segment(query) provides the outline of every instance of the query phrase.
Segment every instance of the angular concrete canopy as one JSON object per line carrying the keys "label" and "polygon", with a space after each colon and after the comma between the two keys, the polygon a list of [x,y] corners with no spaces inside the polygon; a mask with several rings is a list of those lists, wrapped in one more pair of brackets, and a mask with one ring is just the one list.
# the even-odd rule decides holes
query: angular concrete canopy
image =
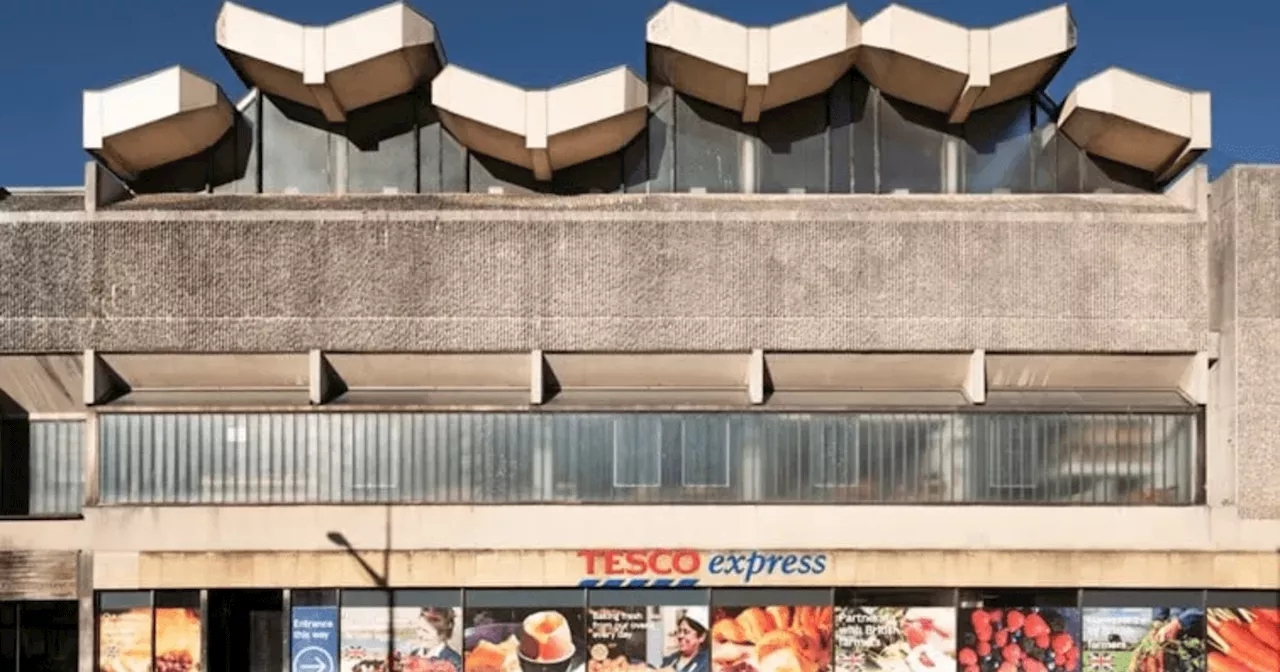
{"label": "angular concrete canopy", "polygon": [[647,117],[648,91],[645,81],[627,68],[619,67],[546,90],[526,90],[449,64],[432,83],[433,101],[446,127],[467,149],[533,170],[539,180],[549,180],[554,171],[618,151],[644,128]]}
{"label": "angular concrete canopy", "polygon": [[216,42],[247,85],[322,111],[330,122],[343,122],[348,112],[406,93],[434,77],[445,63],[433,23],[405,3],[396,2],[323,27],[303,26],[227,1],[217,15]]}
{"label": "angular concrete canopy", "polygon": [[748,27],[672,1],[651,17],[646,28],[650,71],[683,93],[740,112],[745,122],[757,122],[760,113],[825,91],[854,64],[861,27],[846,5],[840,5],[766,28]]}
{"label": "angular concrete canopy", "polygon": [[1076,25],[1066,5],[1060,5],[989,28],[971,29],[895,4],[887,7],[863,24],[857,66],[874,86],[893,97],[948,114],[952,123],[963,123],[972,111],[988,107],[1031,92],[1052,77],[1076,46]]}
{"label": "angular concrete canopy", "polygon": [[104,89],[83,92],[83,147],[124,179],[132,179],[143,171],[194,155],[215,144],[234,124],[236,111],[216,83],[176,66]]}
{"label": "angular concrete canopy", "polygon": [[1067,97],[1061,109],[1058,124],[1064,135],[1089,153],[1152,173],[1160,183],[1174,177],[1211,147],[1211,97],[1209,93],[1188,91],[1117,68],[1111,68],[1080,82]]}

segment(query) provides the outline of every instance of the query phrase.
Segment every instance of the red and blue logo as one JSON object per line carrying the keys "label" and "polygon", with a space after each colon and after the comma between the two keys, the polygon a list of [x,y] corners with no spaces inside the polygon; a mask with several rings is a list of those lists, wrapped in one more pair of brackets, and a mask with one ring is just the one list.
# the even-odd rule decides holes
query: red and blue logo
{"label": "red and blue logo", "polygon": [[689,549],[594,549],[578,551],[577,555],[584,560],[586,577],[579,582],[579,588],[689,588],[697,586],[703,576],[734,576],[744,585],[762,577],[820,575],[827,571],[828,559],[826,554],[773,553],[755,551],[731,553],[706,553]]}

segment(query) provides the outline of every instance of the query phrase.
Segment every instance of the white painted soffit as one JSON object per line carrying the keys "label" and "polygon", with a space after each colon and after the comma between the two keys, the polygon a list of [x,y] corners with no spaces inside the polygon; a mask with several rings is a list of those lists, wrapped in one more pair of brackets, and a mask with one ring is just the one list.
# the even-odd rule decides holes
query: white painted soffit
{"label": "white painted soffit", "polygon": [[760,113],[825,91],[854,64],[862,28],[848,7],[843,4],[769,27],[748,27],[673,1],[653,15],[646,26],[650,74],[670,84],[678,91],[741,113],[745,122],[757,122]]}
{"label": "white painted soffit", "polygon": [[343,122],[349,112],[408,92],[431,80],[443,66],[445,59],[434,26],[427,18],[403,2],[397,2],[324,26],[304,26],[227,1],[217,15],[216,43],[248,86],[320,110],[330,122]]}
{"label": "white painted soffit", "polygon": [[83,95],[83,147],[124,179],[133,179],[143,171],[194,155],[214,145],[234,124],[236,110],[215,83],[180,67],[175,66],[104,89],[85,91]]}
{"label": "white painted soffit", "polygon": [[963,123],[972,112],[1031,93],[1054,75],[1076,46],[1076,25],[1066,5],[1060,5],[988,28],[967,28],[894,3],[863,23],[857,65],[872,84],[890,96],[948,114],[952,123]]}
{"label": "white painted soffit", "polygon": [[1080,82],[1068,95],[1061,109],[1058,123],[1062,132],[1076,144],[1089,153],[1152,173],[1160,183],[1170,180],[1211,147],[1211,95],[1207,92],[1189,91],[1118,68],[1111,68]]}
{"label": "white painted soffit", "polygon": [[645,81],[627,68],[619,67],[546,90],[526,90],[450,64],[442,70],[432,84],[433,101],[446,127],[467,149],[533,170],[539,180],[549,180],[554,171],[618,151],[645,127],[649,92]]}

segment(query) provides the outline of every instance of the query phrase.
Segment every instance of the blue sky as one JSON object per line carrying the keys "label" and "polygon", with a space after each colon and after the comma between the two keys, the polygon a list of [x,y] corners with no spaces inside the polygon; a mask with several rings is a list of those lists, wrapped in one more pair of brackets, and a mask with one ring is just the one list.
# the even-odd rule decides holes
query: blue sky
{"label": "blue sky", "polygon": [[[71,185],[81,183],[86,156],[81,148],[81,91],[99,88],[178,63],[219,82],[234,100],[245,92],[214,44],[214,22],[221,0],[11,0],[0,14],[0,102],[0,158],[0,186]],[[1209,163],[1215,173],[1231,163],[1280,163],[1280,134],[1273,118],[1280,109],[1280,88],[1275,85],[1280,46],[1274,31],[1280,24],[1280,3],[1268,0],[1223,0],[1207,3],[1188,0],[1077,0],[1070,4],[1079,26],[1079,47],[1049,89],[1060,100],[1075,82],[1113,64],[1187,88],[1206,89],[1213,93],[1214,151]],[[663,4],[661,0],[417,0],[412,4],[436,23],[451,62],[524,86],[546,87],[623,63],[643,72],[645,18]],[[908,0],[905,5],[970,26],[990,25],[1056,4],[1043,0]],[[835,4],[830,0],[690,0],[690,4],[744,23],[766,25]],[[380,0],[247,0],[245,4],[298,22],[324,24],[386,3]],[[888,4],[887,0],[855,0],[851,8],[864,19]]]}

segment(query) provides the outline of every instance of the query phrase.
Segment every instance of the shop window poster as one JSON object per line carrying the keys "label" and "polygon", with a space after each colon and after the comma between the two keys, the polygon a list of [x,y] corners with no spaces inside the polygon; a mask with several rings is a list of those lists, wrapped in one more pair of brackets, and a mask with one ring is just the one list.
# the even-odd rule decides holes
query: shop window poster
{"label": "shop window poster", "polygon": [[833,631],[833,608],[829,606],[770,606],[741,608],[716,608],[712,620],[712,656],[714,672],[828,672],[831,666]]}
{"label": "shop window poster", "polygon": [[340,630],[341,643],[340,672],[461,672],[461,609],[449,607],[406,607],[360,606],[342,608]]}
{"label": "shop window poster", "polygon": [[152,611],[150,607],[137,607],[121,610],[102,610],[97,616],[98,642],[98,672],[150,672],[152,659]]}
{"label": "shop window poster", "polygon": [[1270,608],[1229,609],[1225,608],[1208,609],[1207,618],[1208,647],[1207,662],[1209,672],[1268,672],[1280,670],[1280,609]]}
{"label": "shop window poster", "polygon": [[492,608],[467,609],[467,626],[464,632],[464,672],[583,672],[585,668],[585,633],[582,609]]}
{"label": "shop window poster", "polygon": [[183,607],[174,608],[156,608],[155,613],[155,672],[199,672],[202,668],[201,651],[202,630],[199,609]]}
{"label": "shop window poster", "polygon": [[709,611],[707,607],[638,606],[634,607],[593,607],[588,612],[587,640],[589,656],[586,672],[647,672],[654,669],[663,672],[711,672],[710,639],[708,621]]}
{"label": "shop window poster", "polygon": [[956,672],[956,613],[953,608],[923,607],[864,607],[842,606],[835,609],[835,672]]}
{"label": "shop window poster", "polygon": [[1202,672],[1205,664],[1204,631],[1204,611],[1199,609],[1138,608],[1091,608],[1084,610],[1083,623],[1085,659],[1085,672]]}
{"label": "shop window poster", "polygon": [[956,659],[960,672],[1077,672],[1081,668],[1082,654],[1080,646],[1081,612],[1074,608],[1031,607],[1027,608],[960,609],[958,618],[959,646]]}

